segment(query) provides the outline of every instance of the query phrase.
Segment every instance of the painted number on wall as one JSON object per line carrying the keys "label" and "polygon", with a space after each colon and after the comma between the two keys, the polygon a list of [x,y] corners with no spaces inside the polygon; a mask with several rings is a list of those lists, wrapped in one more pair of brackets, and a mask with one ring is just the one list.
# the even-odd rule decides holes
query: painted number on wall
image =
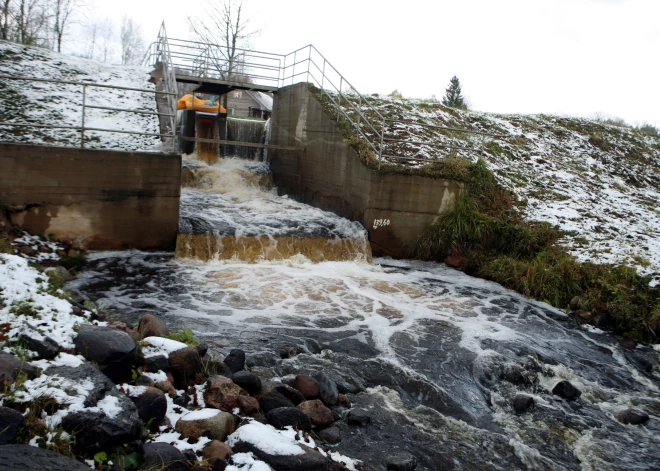
{"label": "painted number on wall", "polygon": [[389,226],[390,224],[390,220],[388,219],[375,219],[373,224],[373,228],[374,230],[378,228],[379,227]]}

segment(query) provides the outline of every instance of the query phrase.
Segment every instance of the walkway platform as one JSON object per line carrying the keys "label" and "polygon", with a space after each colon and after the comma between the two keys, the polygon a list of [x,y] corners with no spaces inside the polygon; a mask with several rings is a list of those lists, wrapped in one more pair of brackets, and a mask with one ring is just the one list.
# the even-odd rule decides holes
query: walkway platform
{"label": "walkway platform", "polygon": [[175,74],[176,82],[192,84],[198,84],[198,86],[194,91],[198,93],[202,93],[214,95],[222,95],[234,90],[244,90],[265,92],[270,93],[274,93],[278,91],[278,87],[269,86],[245,82],[231,81],[179,74]]}

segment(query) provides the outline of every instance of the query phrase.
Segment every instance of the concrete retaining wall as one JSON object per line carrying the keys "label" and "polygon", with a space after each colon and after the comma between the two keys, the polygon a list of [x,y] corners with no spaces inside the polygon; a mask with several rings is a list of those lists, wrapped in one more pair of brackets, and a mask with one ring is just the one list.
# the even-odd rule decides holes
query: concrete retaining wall
{"label": "concrete retaining wall", "polygon": [[369,232],[369,237],[375,255],[386,254],[398,257],[408,256],[411,244],[438,215],[453,208],[463,189],[462,183],[450,180],[379,173],[364,166],[355,152],[344,140],[337,126],[327,115],[306,84],[298,84],[278,90],[274,100],[271,137],[271,144],[304,147],[306,152],[275,150],[269,150],[270,163],[279,191],[301,201],[336,213],[362,223]]}
{"label": "concrete retaining wall", "polygon": [[178,226],[181,168],[181,156],[168,154],[138,153],[12,144],[0,144],[0,204],[9,209],[12,222],[22,227],[30,233],[45,236],[52,234],[58,239],[70,241],[81,248],[100,249],[154,248],[174,249]]}

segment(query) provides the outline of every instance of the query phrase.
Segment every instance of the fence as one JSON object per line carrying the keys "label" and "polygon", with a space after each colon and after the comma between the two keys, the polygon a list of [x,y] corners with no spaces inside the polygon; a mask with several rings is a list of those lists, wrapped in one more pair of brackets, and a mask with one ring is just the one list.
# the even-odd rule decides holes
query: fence
{"label": "fence", "polygon": [[[0,75],[0,80],[7,80],[52,83],[63,85],[79,86],[81,94],[80,111],[80,125],[49,124],[20,121],[0,122],[0,127],[15,127],[72,130],[80,132],[80,147],[84,149],[86,141],[85,133],[90,131],[137,135],[165,138],[171,138],[172,151],[175,152],[175,128],[173,124],[170,133],[153,133],[136,130],[113,129],[101,127],[94,127],[86,125],[87,110],[91,109],[115,112],[147,115],[166,116],[173,120],[176,116],[172,113],[162,113],[146,110],[121,108],[97,105],[88,103],[88,89],[92,88],[103,89],[111,89],[156,95],[161,94],[175,98],[173,93],[113,85],[93,83],[57,80],[5,75]],[[16,103],[16,106],[21,106],[21,103]]]}

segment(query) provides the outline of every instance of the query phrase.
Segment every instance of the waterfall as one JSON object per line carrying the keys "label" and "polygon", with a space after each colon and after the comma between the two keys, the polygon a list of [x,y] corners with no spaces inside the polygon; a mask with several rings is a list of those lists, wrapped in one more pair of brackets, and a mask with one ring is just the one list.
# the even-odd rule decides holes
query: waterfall
{"label": "waterfall", "polygon": [[[264,144],[266,136],[266,121],[249,119],[227,118],[227,139],[231,141],[238,141]],[[238,157],[247,159],[264,161],[264,149],[251,147],[237,146],[227,146],[226,153],[227,156]]]}
{"label": "waterfall", "polygon": [[371,251],[364,228],[359,224],[322,210],[308,206],[278,195],[273,185],[271,172],[267,165],[240,159],[222,159],[218,164],[210,166],[201,161],[185,161],[182,176],[181,212],[176,250],[177,257],[198,259],[203,261],[237,259],[253,263],[262,260],[283,260],[301,256],[313,262],[350,260],[371,260]]}

